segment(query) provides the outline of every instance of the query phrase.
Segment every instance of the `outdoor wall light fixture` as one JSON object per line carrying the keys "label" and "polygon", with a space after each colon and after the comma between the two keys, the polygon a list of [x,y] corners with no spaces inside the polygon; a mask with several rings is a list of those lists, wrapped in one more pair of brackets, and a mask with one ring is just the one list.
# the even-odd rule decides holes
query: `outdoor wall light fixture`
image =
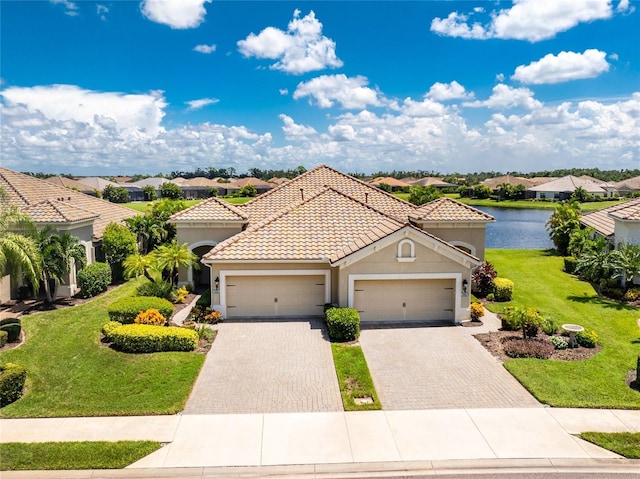
{"label": "outdoor wall light fixture", "polygon": [[467,279],[464,279],[462,282],[462,292],[463,294],[467,294],[468,288],[468,283]]}
{"label": "outdoor wall light fixture", "polygon": [[215,290],[219,290],[220,280],[219,282],[219,277],[216,277],[214,281]]}

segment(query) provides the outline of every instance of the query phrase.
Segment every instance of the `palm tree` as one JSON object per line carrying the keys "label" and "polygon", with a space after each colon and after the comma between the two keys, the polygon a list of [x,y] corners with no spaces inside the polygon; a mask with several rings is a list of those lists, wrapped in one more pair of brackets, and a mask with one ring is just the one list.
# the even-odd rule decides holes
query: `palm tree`
{"label": "palm tree", "polygon": [[180,246],[175,240],[172,243],[160,246],[152,253],[157,261],[158,269],[163,270],[163,275],[166,273],[172,285],[176,286],[178,279],[179,266],[183,266],[187,268],[199,268],[198,259],[197,255],[190,251],[187,242]]}
{"label": "palm tree", "polygon": [[17,207],[8,205],[5,191],[0,188],[0,227],[0,278],[8,273],[13,284],[17,284],[17,280],[21,276],[31,285],[34,292],[38,292],[40,275],[40,254],[37,243],[28,235],[36,230],[35,224],[28,216],[20,213]]}
{"label": "palm tree", "polygon": [[138,276],[143,275],[152,282],[156,281],[151,272],[156,272],[156,259],[154,254],[140,255],[142,254],[134,254],[128,256],[123,263],[125,278],[137,277]]}
{"label": "palm tree", "polygon": [[628,282],[633,282],[634,277],[640,274],[640,245],[622,244],[618,249],[611,252],[610,257],[610,261],[612,266],[615,270],[613,277],[616,278],[621,278],[623,286]]}

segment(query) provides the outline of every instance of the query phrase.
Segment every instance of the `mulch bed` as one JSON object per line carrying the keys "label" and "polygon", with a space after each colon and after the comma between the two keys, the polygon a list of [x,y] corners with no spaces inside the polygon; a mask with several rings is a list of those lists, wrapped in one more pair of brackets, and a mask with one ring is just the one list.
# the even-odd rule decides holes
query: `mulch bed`
{"label": "mulch bed", "polygon": [[[497,332],[481,333],[473,336],[494,356],[503,361],[512,359],[504,353],[503,344],[505,338],[522,338],[521,332],[517,331],[495,331]],[[549,359],[553,360],[574,361],[578,361],[587,359],[598,353],[603,347],[597,344],[595,348],[585,348],[583,347],[569,348],[562,350],[554,350]],[[541,332],[536,336],[540,339],[547,340],[549,336]]]}

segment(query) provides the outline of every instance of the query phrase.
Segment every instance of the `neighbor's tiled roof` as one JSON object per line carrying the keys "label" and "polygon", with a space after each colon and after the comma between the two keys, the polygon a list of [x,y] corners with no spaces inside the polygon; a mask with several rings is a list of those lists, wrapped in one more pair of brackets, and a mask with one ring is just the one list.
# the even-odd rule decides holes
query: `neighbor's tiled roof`
{"label": "neighbor's tiled roof", "polygon": [[103,191],[107,186],[111,186],[116,187],[120,186],[118,183],[111,181],[98,177],[86,177],[80,178],[77,181],[82,184],[89,188],[100,191]]}
{"label": "neighbor's tiled roof", "polygon": [[78,181],[74,180],[61,176],[55,176],[44,179],[53,184],[82,192],[86,192],[87,191],[92,192],[94,189],[89,186]]}
{"label": "neighbor's tiled roof", "polygon": [[491,222],[495,219],[490,215],[477,209],[447,197],[442,197],[423,205],[414,211],[410,216],[411,220],[419,222]]}
{"label": "neighbor's tiled roof", "polygon": [[287,182],[282,185],[259,196],[249,202],[239,206],[241,210],[246,211],[252,221],[261,221],[303,199],[310,197],[329,186],[390,216],[402,222],[406,221],[410,212],[415,208],[412,204],[399,199],[371,185],[345,174],[325,165],[321,165]]}
{"label": "neighbor's tiled roof", "polygon": [[418,179],[411,181],[411,185],[424,186],[422,187],[432,186],[444,188],[445,187],[454,187],[457,185],[446,182],[441,178],[433,177],[423,177],[425,178]]}
{"label": "neighbor's tiled roof", "polygon": [[567,176],[536,186],[530,188],[529,191],[548,192],[573,192],[579,187],[583,188],[588,193],[604,193],[605,190],[592,181],[579,178],[568,174]]}
{"label": "neighbor's tiled roof", "polygon": [[68,202],[52,199],[48,199],[41,202],[23,208],[22,212],[28,215],[37,223],[61,223],[76,222],[98,218],[98,215],[81,208],[75,206]]}
{"label": "neighbor's tiled roof", "polygon": [[405,224],[389,217],[371,206],[358,201],[332,188],[324,188],[303,201],[299,201],[259,224],[251,227],[243,232],[217,245],[203,258],[216,261],[225,260],[262,260],[266,261],[281,260],[329,260],[334,262],[379,240],[403,228]]}
{"label": "neighbor's tiled roof", "polygon": [[586,214],[582,215],[580,219],[581,223],[589,227],[592,227],[601,234],[605,236],[610,236],[614,234],[615,226],[614,217],[623,220],[640,221],[640,198],[632,200],[626,201],[620,204]]}
{"label": "neighbor's tiled roof", "polygon": [[174,182],[181,185],[190,186],[218,188],[219,184],[213,180],[203,177],[194,177],[196,178],[184,179],[178,180],[177,178],[172,180]]}
{"label": "neighbor's tiled roof", "polygon": [[248,185],[252,185],[258,189],[269,189],[273,188],[273,185],[266,182],[257,178],[251,177],[242,178],[235,180],[230,183],[227,183],[227,188],[240,188],[244,187]]}
{"label": "neighbor's tiled roof", "polygon": [[619,190],[630,190],[635,191],[640,190],[640,176],[635,176],[637,177],[630,178],[617,183],[615,187]]}
{"label": "neighbor's tiled roof", "polygon": [[535,182],[529,179],[523,177],[519,177],[510,175],[504,175],[497,177],[493,178],[489,178],[481,182],[484,185],[494,190],[498,188],[503,184],[508,184],[514,186],[522,185],[526,188],[529,188],[535,186]]}
{"label": "neighbor's tiled roof", "polygon": [[176,213],[169,218],[169,221],[177,223],[188,222],[196,222],[229,221],[233,222],[240,221],[245,222],[249,219],[246,214],[226,201],[220,200],[214,197],[211,197],[189,208]]}
{"label": "neighbor's tiled roof", "polygon": [[381,184],[386,184],[392,187],[409,187],[410,184],[392,177],[379,177],[374,179],[369,182],[370,184],[378,186]]}
{"label": "neighbor's tiled roof", "polygon": [[67,203],[92,213],[98,215],[94,222],[93,232],[94,238],[101,238],[105,228],[111,222],[121,223],[124,219],[135,216],[137,212],[131,209],[53,184],[40,179],[0,167],[0,184],[7,192],[9,203],[15,205],[22,210],[27,207],[41,202],[47,199],[52,199]]}

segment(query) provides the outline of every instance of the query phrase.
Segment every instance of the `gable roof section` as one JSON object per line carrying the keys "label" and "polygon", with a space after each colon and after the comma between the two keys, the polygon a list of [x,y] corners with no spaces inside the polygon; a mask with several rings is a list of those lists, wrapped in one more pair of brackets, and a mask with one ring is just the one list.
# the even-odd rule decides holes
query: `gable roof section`
{"label": "gable roof section", "polygon": [[600,234],[607,237],[613,235],[615,230],[615,223],[614,218],[625,221],[640,221],[640,198],[632,200],[626,201],[621,204],[616,205],[600,210],[589,213],[581,216],[580,221],[586,226],[594,228]]}
{"label": "gable roof section", "polygon": [[56,185],[65,187],[70,189],[74,189],[81,192],[92,192],[95,190],[89,186],[78,181],[74,180],[61,176],[55,176],[44,179],[46,181]]}
{"label": "gable roof section", "polygon": [[434,177],[423,177],[425,178],[418,179],[411,182],[410,184],[424,187],[431,186],[442,188],[449,187],[454,187],[458,185],[446,182],[442,178]]}
{"label": "gable roof section", "polygon": [[640,190],[640,176],[635,176],[637,177],[630,178],[617,183],[616,188],[620,191],[636,191]]}
{"label": "gable roof section", "polygon": [[15,205],[22,210],[30,205],[34,205],[48,199],[54,199],[87,211],[99,216],[94,220],[93,234],[96,239],[101,238],[107,225],[112,222],[120,223],[126,218],[132,217],[139,213],[131,209],[88,195],[53,184],[37,178],[0,167],[0,186],[4,187],[8,195],[9,203]]}
{"label": "gable roof section", "polygon": [[212,222],[247,222],[248,218],[246,214],[227,202],[213,197],[211,197],[198,204],[174,214],[168,220],[173,223],[184,223],[201,222],[205,223]]}
{"label": "gable roof section", "polygon": [[477,209],[447,197],[442,197],[423,205],[412,212],[409,217],[410,220],[422,223],[429,222],[479,222],[483,223],[496,221],[491,215]]}
{"label": "gable roof section", "polygon": [[529,179],[523,177],[519,177],[510,175],[504,175],[493,178],[489,178],[481,182],[484,185],[489,187],[493,189],[497,189],[503,184],[508,184],[513,186],[522,185],[526,188],[534,187],[535,182]]}
{"label": "gable roof section", "polygon": [[409,187],[410,184],[401,180],[391,177],[379,177],[370,181],[369,184],[379,186],[382,184],[386,184],[392,187]]}
{"label": "gable roof section", "polygon": [[382,238],[403,228],[404,224],[388,216],[369,205],[354,199],[333,188],[325,188],[312,196],[295,204],[255,226],[249,228],[243,232],[220,243],[204,256],[202,260],[221,261],[326,261],[330,258],[334,261],[365,247]]}
{"label": "gable roof section", "polygon": [[76,181],[92,189],[102,191],[108,186],[119,187],[119,184],[105,179],[100,177],[83,177],[85,178],[80,178]]}
{"label": "gable roof section", "polygon": [[98,215],[81,208],[75,206],[67,202],[54,199],[48,199],[41,202],[23,208],[22,212],[28,215],[37,223],[71,223],[98,218]]}
{"label": "gable roof section", "polygon": [[571,175],[568,175],[561,178],[536,186],[529,188],[530,191],[547,192],[574,192],[579,186],[589,193],[604,193],[605,190],[592,181],[579,178]]}
{"label": "gable roof section", "polygon": [[299,201],[312,196],[328,186],[347,195],[356,200],[371,206],[381,212],[402,222],[406,221],[409,214],[415,207],[411,204],[393,196],[374,186],[345,174],[325,165],[321,165],[304,173],[280,186],[261,195],[239,207],[248,214],[251,220],[261,221]]}
{"label": "gable roof section", "polygon": [[248,185],[252,185],[258,189],[270,189],[274,187],[273,185],[257,178],[251,177],[245,177],[247,178],[242,178],[235,180],[230,183],[227,183],[227,187],[234,188],[240,188],[244,187]]}

